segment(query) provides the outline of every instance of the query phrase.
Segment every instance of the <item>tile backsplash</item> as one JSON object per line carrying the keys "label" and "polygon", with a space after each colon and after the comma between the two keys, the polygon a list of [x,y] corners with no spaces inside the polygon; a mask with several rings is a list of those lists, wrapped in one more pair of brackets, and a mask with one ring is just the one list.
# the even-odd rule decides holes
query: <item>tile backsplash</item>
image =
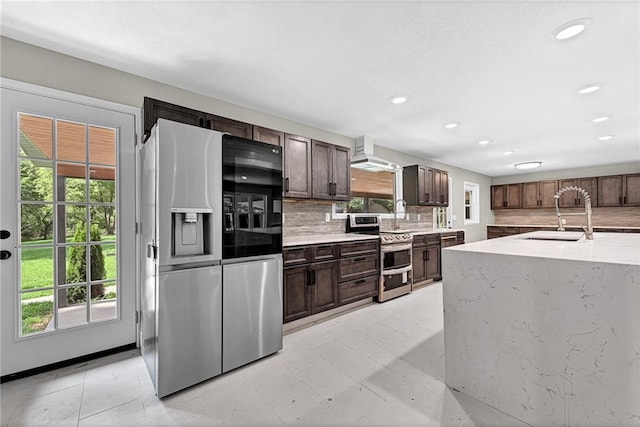
{"label": "tile backsplash", "polygon": [[[515,209],[511,210],[493,210],[495,224],[514,225],[557,225],[557,218],[555,209]],[[599,208],[592,208],[592,222],[593,226],[640,227],[640,207],[605,207]],[[567,225],[586,225],[586,221],[584,216],[566,216]],[[562,208],[560,213],[584,212],[584,208]]]}
{"label": "tile backsplash", "polygon": [[[331,219],[326,223],[326,214],[332,215],[332,201],[311,200],[283,199],[283,206],[284,216],[283,233],[284,237],[317,234],[337,234],[346,232],[346,219]],[[426,207],[407,206],[408,220],[402,219],[397,220],[401,229],[431,229],[433,225],[433,207]],[[391,229],[393,225],[393,219],[383,218],[381,226],[382,230]],[[421,218],[418,220],[418,213]]]}

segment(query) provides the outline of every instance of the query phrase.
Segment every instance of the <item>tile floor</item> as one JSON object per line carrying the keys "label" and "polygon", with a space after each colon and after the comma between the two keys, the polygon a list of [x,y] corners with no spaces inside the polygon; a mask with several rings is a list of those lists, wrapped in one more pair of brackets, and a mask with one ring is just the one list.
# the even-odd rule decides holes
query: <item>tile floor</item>
{"label": "tile floor", "polygon": [[152,385],[141,357],[137,351],[130,351],[4,384],[0,388],[2,426],[70,425],[74,426],[199,425],[273,426],[286,425],[313,426],[525,426],[527,425],[471,398],[447,388],[444,383],[444,355],[441,283],[436,284],[382,304],[372,304],[285,336],[283,350],[277,354],[160,400],[155,397]]}

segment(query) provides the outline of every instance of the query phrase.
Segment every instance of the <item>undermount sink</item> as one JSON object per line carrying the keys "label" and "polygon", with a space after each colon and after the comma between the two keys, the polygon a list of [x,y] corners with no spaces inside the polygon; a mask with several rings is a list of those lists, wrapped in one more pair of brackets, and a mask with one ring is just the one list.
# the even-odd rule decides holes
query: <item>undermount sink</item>
{"label": "undermount sink", "polygon": [[527,240],[536,240],[559,241],[575,242],[584,238],[584,232],[564,231],[538,231],[528,234],[520,239]]}

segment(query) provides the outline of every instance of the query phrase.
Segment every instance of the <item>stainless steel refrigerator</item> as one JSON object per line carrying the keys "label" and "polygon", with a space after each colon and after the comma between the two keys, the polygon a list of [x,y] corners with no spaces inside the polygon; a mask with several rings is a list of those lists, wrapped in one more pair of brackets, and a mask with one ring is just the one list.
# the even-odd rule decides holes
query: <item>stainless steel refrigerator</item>
{"label": "stainless steel refrigerator", "polygon": [[[246,140],[224,141],[232,137],[210,130],[159,119],[149,138],[140,151],[141,169],[141,195],[140,218],[142,250],[141,258],[141,349],[158,397],[165,396],[282,349],[282,267],[280,214],[265,215],[265,211],[281,209],[280,201],[266,201],[267,192],[249,186],[253,193],[265,196],[263,209],[253,208],[251,222],[248,231],[244,225],[244,213],[236,214],[235,199],[244,201],[244,194],[238,197],[227,181],[223,198],[223,170],[236,172],[240,188],[255,175],[240,156],[234,155],[223,164],[224,152],[234,153],[235,146],[249,147],[249,166],[255,163],[255,151],[264,145]],[[238,215],[243,223],[241,227],[229,223],[229,213],[235,222]],[[226,205],[230,197],[234,199],[233,207]],[[263,164],[259,162],[259,173],[264,175]],[[241,237],[228,237],[240,230]],[[259,228],[261,218],[265,220],[263,229]],[[273,176],[281,175],[281,171],[271,172]]]}

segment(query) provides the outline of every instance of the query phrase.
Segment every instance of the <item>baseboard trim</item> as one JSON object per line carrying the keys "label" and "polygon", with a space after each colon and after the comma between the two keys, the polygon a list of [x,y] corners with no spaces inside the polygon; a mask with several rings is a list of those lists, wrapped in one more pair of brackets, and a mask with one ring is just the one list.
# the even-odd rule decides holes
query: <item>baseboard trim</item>
{"label": "baseboard trim", "polygon": [[16,380],[46,372],[80,363],[110,355],[134,349],[136,349],[136,342],[133,343],[97,352],[50,364],[10,374],[6,375],[0,377],[0,384]]}

